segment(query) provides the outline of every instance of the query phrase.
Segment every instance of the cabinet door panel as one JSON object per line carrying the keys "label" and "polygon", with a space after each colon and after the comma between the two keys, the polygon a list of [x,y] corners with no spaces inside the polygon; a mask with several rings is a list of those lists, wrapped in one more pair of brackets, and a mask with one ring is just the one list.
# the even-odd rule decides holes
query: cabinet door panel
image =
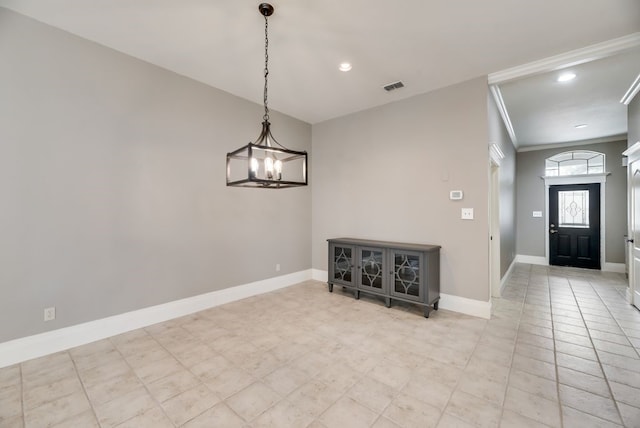
{"label": "cabinet door panel", "polygon": [[334,283],[353,286],[355,285],[354,276],[354,263],[355,249],[353,246],[343,245],[331,244],[330,253],[330,263],[329,282]]}
{"label": "cabinet door panel", "polygon": [[391,294],[402,298],[424,302],[424,293],[423,289],[424,281],[423,275],[424,259],[422,253],[397,250],[391,250],[390,255],[392,267]]}
{"label": "cabinet door panel", "polygon": [[360,247],[358,249],[358,287],[374,291],[382,292],[385,290],[384,271],[384,250],[380,249]]}

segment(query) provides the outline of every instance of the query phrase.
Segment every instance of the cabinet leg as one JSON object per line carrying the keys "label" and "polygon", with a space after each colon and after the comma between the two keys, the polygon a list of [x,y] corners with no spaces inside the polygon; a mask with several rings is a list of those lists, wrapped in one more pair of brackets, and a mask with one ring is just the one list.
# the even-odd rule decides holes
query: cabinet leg
{"label": "cabinet leg", "polygon": [[385,306],[388,308],[392,307],[391,306],[391,299],[389,297],[385,297]]}
{"label": "cabinet leg", "polygon": [[329,283],[328,284],[328,288],[329,292],[333,292],[333,284]]}
{"label": "cabinet leg", "polygon": [[425,306],[424,309],[424,316],[425,318],[429,318],[430,308],[429,306]]}
{"label": "cabinet leg", "polygon": [[359,290],[355,290],[355,299],[359,299],[360,297],[360,292]]}
{"label": "cabinet leg", "polygon": [[434,310],[436,310],[437,312],[439,304],[439,300],[438,300],[436,301],[435,301],[433,306]]}

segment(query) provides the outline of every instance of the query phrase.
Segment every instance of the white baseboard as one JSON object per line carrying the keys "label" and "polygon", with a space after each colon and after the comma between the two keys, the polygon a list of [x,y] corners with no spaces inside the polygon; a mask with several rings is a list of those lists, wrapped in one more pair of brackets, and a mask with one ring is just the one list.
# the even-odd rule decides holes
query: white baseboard
{"label": "white baseboard", "polygon": [[625,273],[626,267],[624,263],[614,263],[606,262],[602,268],[602,271],[610,272]]}
{"label": "white baseboard", "polygon": [[532,264],[537,265],[548,265],[548,263],[546,259],[546,257],[537,256],[523,255],[518,254],[517,256],[516,254],[515,262],[520,263]]}
{"label": "white baseboard", "polygon": [[[440,296],[439,308],[453,311],[473,316],[489,319],[491,312],[491,302],[484,302],[441,293]],[[326,271],[316,269],[312,269],[313,273],[313,279],[316,280],[326,282],[328,278],[328,272]]]}
{"label": "white baseboard", "polygon": [[307,270],[216,291],[129,312],[52,331],[0,343],[0,368],[9,366],[24,361],[57,352],[158,323],[238,300],[283,288],[311,279],[313,274],[312,269]]}
{"label": "white baseboard", "polygon": [[323,282],[327,282],[328,280],[328,272],[323,270],[317,269],[312,269],[312,279]]}
{"label": "white baseboard", "polygon": [[504,275],[501,279],[500,295],[502,296],[505,287],[509,279],[510,275],[511,275],[516,264],[516,258],[514,258],[509,267]]}
{"label": "white baseboard", "polygon": [[482,301],[460,297],[459,296],[449,295],[441,293],[440,296],[439,308],[440,308],[486,319],[490,319],[491,313],[491,301]]}

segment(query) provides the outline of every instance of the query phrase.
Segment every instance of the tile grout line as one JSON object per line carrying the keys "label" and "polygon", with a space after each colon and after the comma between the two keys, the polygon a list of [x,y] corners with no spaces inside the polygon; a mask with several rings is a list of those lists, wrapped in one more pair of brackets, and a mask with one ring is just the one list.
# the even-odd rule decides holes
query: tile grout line
{"label": "tile grout line", "polygon": [[[611,399],[615,407],[623,427],[624,425],[624,421],[618,405],[609,382],[608,376],[604,370],[599,354],[596,348],[591,335],[591,332],[585,319],[577,297],[575,293],[574,287],[568,278],[569,286],[570,288],[575,300],[583,322],[586,328],[587,334],[593,348],[599,366],[610,394]],[[590,280],[588,278],[586,282],[587,282],[592,290],[598,297],[605,308],[610,313],[608,309],[597,292],[593,287]],[[585,392],[591,393],[589,390]],[[580,387],[575,389],[581,389]],[[592,415],[598,417],[600,416]],[[604,418],[600,418],[605,420]]]}
{"label": "tile grout line", "polygon": [[[190,367],[188,367],[183,363],[161,342],[150,332],[146,328],[142,328],[148,336],[152,339],[173,358],[179,363],[182,368],[196,377],[201,385],[207,389],[211,393],[215,395],[219,399],[219,403],[224,403],[227,399],[223,399],[214,392],[197,376],[192,372]],[[174,423],[171,417],[167,413],[162,403],[151,392],[148,388],[146,381],[145,383],[136,373],[136,375],[146,389],[148,394],[154,401],[173,425],[177,427],[178,425]],[[217,405],[217,403],[184,422],[180,425],[183,425],[196,418]],[[187,391],[196,388],[193,387],[167,398],[165,401],[172,399]],[[175,373],[170,373],[149,383],[152,383],[164,379],[174,374]],[[123,355],[123,357],[134,373],[135,375],[135,371]],[[181,323],[177,326],[183,329]],[[235,413],[235,411],[227,405],[231,410],[231,411]],[[198,337],[198,341],[203,342]],[[243,418],[238,415],[242,420]]]}
{"label": "tile grout line", "polygon": [[67,351],[70,359],[73,365],[75,373],[81,385],[84,394],[88,402],[91,409],[92,414],[94,415],[95,419],[99,426],[103,426],[102,425],[99,420],[96,412],[94,406],[94,404],[90,398],[88,393],[84,382],[81,377],[75,360],[72,355],[70,351]]}
{"label": "tile grout line", "polygon": [[[229,398],[233,395],[242,391],[250,385],[223,399],[206,385],[200,377],[196,375],[193,371],[179,360],[176,355],[172,352],[151,333],[144,328],[142,329],[152,338],[179,363],[182,367],[196,378],[201,385],[205,387],[208,391],[216,396],[220,401],[192,418],[184,422],[182,425],[184,425],[208,411],[220,403],[224,404],[232,412],[241,419],[244,420],[241,416],[237,414],[233,408],[226,403],[227,398]],[[170,422],[176,426],[176,425],[167,413],[162,405],[162,403],[158,401],[148,389],[146,383],[138,377],[151,397],[158,405]],[[198,337],[194,336],[190,331],[183,328],[182,324],[178,324],[178,327],[186,331],[200,342],[202,343],[218,355],[228,360],[226,357],[210,347]],[[166,399],[165,401],[172,399],[185,392],[183,391]],[[170,374],[156,380],[164,379],[172,374]],[[193,389],[195,387],[191,387],[187,391]],[[208,318],[207,322],[212,322]],[[135,370],[131,367],[134,374]],[[123,355],[123,359],[127,360]]]}
{"label": "tile grout line", "polygon": [[[551,289],[551,281],[549,281],[549,274],[551,273],[551,269],[549,267],[546,272],[549,294],[551,321],[551,329],[553,338],[554,354],[554,361],[556,377],[556,382],[557,398],[559,407],[560,419],[560,426],[564,428],[564,421],[563,402],[562,397],[560,391],[560,383],[559,366],[557,357],[558,349],[557,351],[556,338],[555,323],[553,315],[553,301],[552,303],[553,295]],[[571,291],[571,286],[569,280],[565,277],[563,277],[566,281],[568,287]],[[571,296],[572,295],[578,309],[579,310],[578,302],[577,302],[574,294],[572,290]]]}
{"label": "tile grout line", "polygon": [[531,265],[528,270],[527,281],[524,293],[521,299],[519,316],[518,317],[517,324],[515,341],[511,355],[511,361],[509,367],[509,371],[507,376],[507,380],[503,397],[500,415],[499,427],[500,425],[501,427],[504,416],[507,393],[509,389],[509,383],[510,383],[513,366],[514,359],[516,352],[517,342],[520,326],[524,312],[526,303],[526,298],[528,294],[529,290],[529,286],[531,277]]}
{"label": "tile grout line", "polygon": [[[115,343],[109,338],[110,342],[121,356],[133,374],[140,382],[144,388],[147,393],[151,398],[157,405],[165,416],[174,427],[176,426],[172,419],[168,416],[164,408],[158,400],[151,393],[148,388],[146,383],[142,380],[133,367],[129,362],[116,343]],[[115,428],[138,416],[137,414],[132,417],[118,423],[114,428]],[[142,328],[138,330],[144,331],[147,335],[153,338],[158,344],[164,348],[152,335],[147,332],[145,328]]]}
{"label": "tile grout line", "polygon": [[[23,413],[23,423],[26,427],[26,422],[25,393],[26,389],[24,386],[24,380],[22,367],[22,363],[20,363],[21,383],[21,405]],[[74,361],[68,349],[49,355],[63,354],[67,354],[72,364],[73,364],[74,372],[83,389],[85,396],[90,405],[91,405],[88,395],[86,393],[85,389]],[[76,391],[66,393],[49,401],[40,404],[28,410],[34,411],[50,402],[63,399],[64,398],[72,396]],[[83,412],[71,415],[66,418],[56,423],[56,425],[63,423],[74,417],[78,416]],[[33,388],[38,388],[46,385],[42,385]],[[48,383],[47,386],[51,384]],[[93,407],[91,409],[93,412]]]}
{"label": "tile grout line", "polygon": [[[472,357],[480,343],[482,336],[486,330],[488,326],[488,320],[487,320],[484,327],[479,335],[478,339],[475,344],[472,351],[471,351],[469,359],[462,370],[461,369],[462,373],[456,381],[456,383],[448,399],[443,411],[442,411],[438,420],[438,425],[443,418],[450,403],[451,399],[460,386],[461,380],[464,374],[470,363]],[[482,398],[477,397],[484,401],[489,401]],[[451,415],[459,419],[459,416]],[[464,392],[465,391],[459,391]]]}
{"label": "tile grout line", "polygon": [[26,415],[24,403],[25,399],[24,394],[25,387],[24,389],[24,379],[22,367],[22,363],[18,364],[18,366],[20,374],[20,394],[21,400],[22,422],[22,426],[26,428]]}
{"label": "tile grout line", "polygon": [[[613,320],[614,320],[616,324],[620,329],[627,340],[630,346],[635,352],[638,357],[637,359],[640,359],[640,351],[634,346],[622,325],[620,324],[618,320],[615,316],[611,311],[609,307],[598,291],[597,288],[592,285],[590,280],[589,284],[592,288]],[[619,355],[621,354],[616,354]]]}

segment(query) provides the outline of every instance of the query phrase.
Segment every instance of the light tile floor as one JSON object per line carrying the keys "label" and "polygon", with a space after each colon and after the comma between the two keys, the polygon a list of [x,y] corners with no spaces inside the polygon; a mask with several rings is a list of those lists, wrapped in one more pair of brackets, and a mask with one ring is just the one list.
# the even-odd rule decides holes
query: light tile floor
{"label": "light tile floor", "polygon": [[494,300],[493,315],[489,321],[440,310],[426,320],[416,305],[396,305],[389,310],[377,299],[364,297],[358,301],[338,287],[330,294],[323,283],[312,281],[205,311],[0,370],[0,426],[5,427],[325,427],[597,427],[640,427],[640,313],[624,301],[625,281],[622,275],[582,270],[518,264],[510,278],[503,298]]}

